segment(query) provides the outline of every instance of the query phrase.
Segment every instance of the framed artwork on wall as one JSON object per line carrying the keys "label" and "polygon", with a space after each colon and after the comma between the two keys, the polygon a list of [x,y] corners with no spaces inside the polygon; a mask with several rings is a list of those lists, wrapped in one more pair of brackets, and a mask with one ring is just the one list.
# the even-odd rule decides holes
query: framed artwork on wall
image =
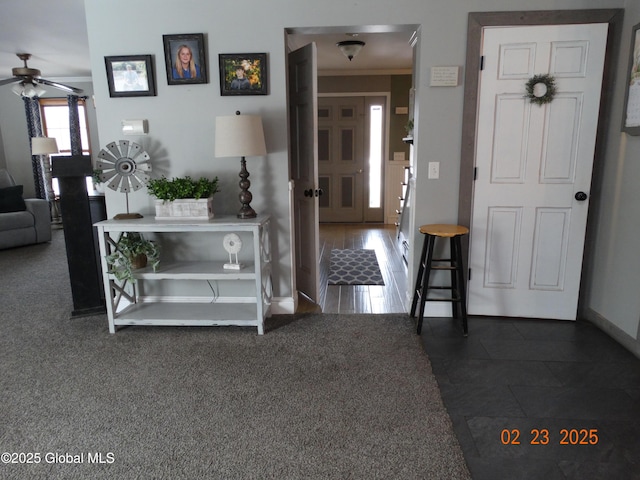
{"label": "framed artwork on wall", "polygon": [[220,83],[221,95],[268,95],[267,53],[247,53],[245,54],[219,54]]}
{"label": "framed artwork on wall", "polygon": [[632,29],[628,75],[626,79],[626,91],[624,108],[623,125],[622,130],[628,134],[637,136],[640,135],[640,24],[636,24]]}
{"label": "framed artwork on wall", "polygon": [[152,59],[152,55],[130,55],[128,56],[105,56],[105,61],[110,97],[123,97],[156,96],[155,80]]}
{"label": "framed artwork on wall", "polygon": [[204,39],[204,34],[198,33],[196,34],[187,34],[163,35],[164,49],[168,85],[195,84],[207,83],[207,70]]}

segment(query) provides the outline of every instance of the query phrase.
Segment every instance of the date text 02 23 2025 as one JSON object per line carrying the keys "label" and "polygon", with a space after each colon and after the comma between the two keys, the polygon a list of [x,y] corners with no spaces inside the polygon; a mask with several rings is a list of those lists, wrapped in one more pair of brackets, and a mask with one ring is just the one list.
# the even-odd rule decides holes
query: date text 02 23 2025
{"label": "date text 02 23 2025", "polygon": [[536,428],[530,430],[528,438],[525,438],[519,429],[516,428],[512,429],[502,429],[500,437],[502,445],[519,445],[523,443],[527,443],[533,445],[547,445],[556,441],[560,445],[594,445],[598,444],[599,438],[597,429],[560,429],[557,439],[551,434],[549,429],[543,428],[538,429]]}

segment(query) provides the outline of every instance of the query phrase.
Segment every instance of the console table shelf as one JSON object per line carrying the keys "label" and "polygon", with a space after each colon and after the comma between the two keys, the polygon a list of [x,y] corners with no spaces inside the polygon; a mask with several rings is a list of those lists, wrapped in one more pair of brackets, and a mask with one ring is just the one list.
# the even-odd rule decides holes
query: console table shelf
{"label": "console table shelf", "polygon": [[[204,221],[177,220],[163,221],[154,219],[108,220],[96,223],[97,227],[110,333],[115,333],[116,326],[133,325],[178,326],[255,326],[259,334],[264,334],[264,319],[269,316],[272,297],[270,233],[270,216],[262,215],[254,219],[240,220],[235,217],[222,217]],[[176,234],[203,233],[211,236],[230,233],[250,235],[251,241],[242,251],[251,251],[251,258],[241,262],[244,267],[239,270],[223,269],[224,264],[228,262],[220,242],[209,242],[205,254],[215,257],[214,250],[220,258],[208,258],[198,259],[194,252],[194,258],[187,261],[162,260],[162,236],[159,240],[161,247],[160,264],[155,272],[150,266],[134,271],[135,282],[117,280],[114,274],[109,272],[105,257],[113,251],[120,235],[125,232],[139,232],[157,235],[165,233]],[[140,295],[139,283],[150,282],[185,281],[226,283],[230,282],[234,296],[201,296],[193,297]],[[172,244],[179,237],[172,236]]]}

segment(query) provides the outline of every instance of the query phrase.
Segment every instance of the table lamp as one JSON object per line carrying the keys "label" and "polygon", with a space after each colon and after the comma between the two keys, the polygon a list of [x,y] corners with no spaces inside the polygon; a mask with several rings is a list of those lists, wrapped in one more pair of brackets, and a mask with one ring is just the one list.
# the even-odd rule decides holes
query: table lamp
{"label": "table lamp", "polygon": [[32,155],[42,155],[43,157],[42,167],[45,179],[45,186],[47,190],[46,195],[51,207],[52,222],[59,223],[60,219],[55,202],[55,194],[53,190],[52,173],[51,167],[50,154],[55,153],[59,153],[57,143],[55,138],[43,137],[32,137],[31,144]]}
{"label": "table lamp", "polygon": [[257,214],[250,205],[253,196],[249,191],[250,184],[245,157],[250,156],[262,156],[267,154],[261,117],[254,115],[241,115],[239,111],[233,116],[216,117],[215,148],[215,157],[241,157],[241,169],[239,175],[241,179],[239,183],[240,189],[239,199],[242,206],[236,217],[243,219],[255,218]]}

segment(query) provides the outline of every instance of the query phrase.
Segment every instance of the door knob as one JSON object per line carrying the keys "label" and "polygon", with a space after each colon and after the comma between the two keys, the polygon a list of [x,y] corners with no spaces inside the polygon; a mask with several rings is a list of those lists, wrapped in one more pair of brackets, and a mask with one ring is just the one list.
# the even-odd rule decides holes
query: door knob
{"label": "door knob", "polygon": [[360,174],[364,172],[364,169],[359,169],[355,172],[359,174]]}
{"label": "door knob", "polygon": [[304,190],[304,192],[303,192],[305,197],[313,197],[314,192],[313,189],[307,189],[309,190]]}
{"label": "door knob", "polygon": [[588,197],[588,195],[584,192],[580,191],[576,193],[574,198],[578,201],[585,201]]}
{"label": "door knob", "polygon": [[323,190],[321,189],[316,189],[315,194],[318,198],[318,196],[322,196],[323,194]]}

